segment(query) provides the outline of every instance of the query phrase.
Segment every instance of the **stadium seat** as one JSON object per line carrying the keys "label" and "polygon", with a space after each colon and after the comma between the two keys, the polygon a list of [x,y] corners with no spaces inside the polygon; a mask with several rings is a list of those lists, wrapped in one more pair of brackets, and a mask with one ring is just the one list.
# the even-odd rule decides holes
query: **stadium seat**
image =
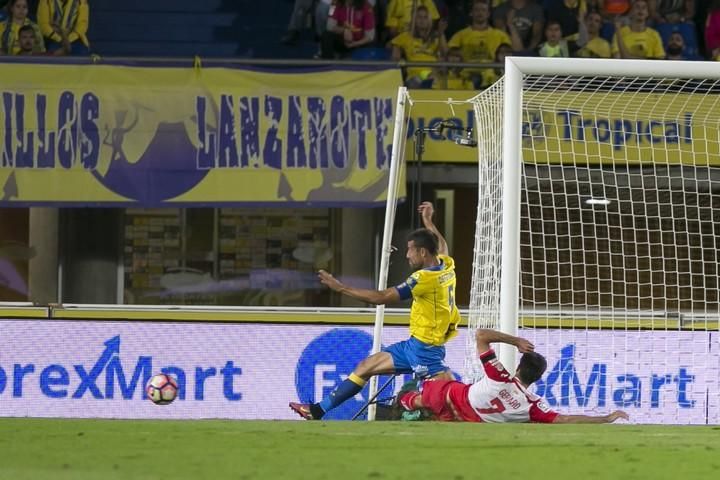
{"label": "stadium seat", "polygon": [[200,55],[206,57],[226,57],[311,58],[316,46],[312,44],[305,48],[288,48],[280,44],[279,39],[284,34],[293,5],[293,1],[261,2],[250,0],[156,0],[151,2],[144,0],[91,0],[91,18],[88,35],[95,51],[105,56],[183,56]]}
{"label": "stadium seat", "polygon": [[612,44],[613,38],[615,31],[615,25],[611,22],[603,22],[600,32],[600,37],[606,40]]}
{"label": "stadium seat", "polygon": [[367,47],[365,48],[359,48],[352,51],[351,58],[354,60],[388,60],[390,57],[388,50],[384,48]]}

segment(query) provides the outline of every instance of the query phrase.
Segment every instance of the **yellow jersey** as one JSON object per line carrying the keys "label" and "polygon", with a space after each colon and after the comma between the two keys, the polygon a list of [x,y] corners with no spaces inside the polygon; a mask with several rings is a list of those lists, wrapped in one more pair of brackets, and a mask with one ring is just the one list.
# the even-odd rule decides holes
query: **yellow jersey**
{"label": "yellow jersey", "polygon": [[[387,12],[385,25],[390,28],[394,28],[399,32],[408,31],[412,21],[412,12],[413,0],[391,0],[387,8]],[[439,13],[433,1],[434,0],[416,0],[416,7],[423,6],[427,8],[430,18],[434,21],[439,19]]]}
{"label": "yellow jersey", "polygon": [[68,32],[68,39],[71,44],[79,39],[85,46],[89,46],[89,42],[86,35],[87,34],[89,19],[89,8],[87,0],[41,0],[38,5],[37,16],[37,22],[44,36],[56,42],[62,42],[61,36],[54,31],[53,24],[57,24],[62,29]]}
{"label": "yellow jersey", "polygon": [[6,21],[0,22],[0,49],[10,55],[16,55],[20,52],[19,35],[20,28],[28,25],[32,27],[35,33],[34,52],[45,52],[44,41],[38,25],[26,19],[23,25],[19,25],[8,18]]}
{"label": "yellow jersey", "polygon": [[594,58],[611,58],[611,48],[609,43],[604,39],[600,37],[597,37],[590,40],[587,44],[577,51],[577,57]]}
{"label": "yellow jersey", "polygon": [[442,345],[457,334],[457,327],[460,321],[459,311],[455,303],[455,295],[456,279],[453,259],[445,255],[439,255],[440,264],[435,267],[430,267],[416,271],[403,283],[396,287],[402,299],[413,298],[410,314],[410,332],[411,336],[427,344],[436,345]]}
{"label": "yellow jersey", "polygon": [[504,71],[501,69],[486,68],[480,72],[481,88],[486,88],[498,81],[503,75]]}
{"label": "yellow jersey", "polygon": [[474,88],[472,81],[465,75],[465,71],[459,73],[451,71],[446,74],[439,73],[435,75],[432,86],[433,89],[456,90],[473,90]]}
{"label": "yellow jersey", "polygon": [[[665,55],[662,40],[658,32],[647,26],[643,32],[634,32],[627,26],[623,26],[619,33],[623,40],[626,49],[633,55],[637,57],[651,59],[664,59]],[[615,54],[619,52],[619,48],[617,42],[617,37],[618,33],[616,33],[613,39],[612,48],[612,53]]]}
{"label": "yellow jersey", "polygon": [[497,48],[503,44],[511,45],[511,40],[507,33],[501,30],[490,27],[484,30],[474,30],[470,26],[454,34],[448,43],[448,48],[459,47],[463,57],[463,61],[469,63],[491,63],[495,61]]}
{"label": "yellow jersey", "polygon": [[[391,42],[392,46],[397,46],[403,53],[406,60],[410,62],[414,61],[433,62],[438,61],[440,46],[440,41],[438,36],[431,36],[427,41],[414,36],[408,32],[404,32],[395,37]],[[425,79],[433,70],[428,67],[407,67],[407,78],[418,76]]]}

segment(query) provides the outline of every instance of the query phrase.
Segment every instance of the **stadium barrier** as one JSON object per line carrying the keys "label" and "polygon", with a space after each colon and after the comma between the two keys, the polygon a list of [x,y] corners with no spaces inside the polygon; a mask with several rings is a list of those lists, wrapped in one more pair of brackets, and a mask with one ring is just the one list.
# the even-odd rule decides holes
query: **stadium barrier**
{"label": "stadium barrier", "polygon": [[[132,418],[186,419],[198,418],[263,419],[294,419],[294,415],[287,407],[287,401],[318,399],[349,374],[357,362],[367,354],[372,343],[373,309],[309,309],[120,307],[100,306],[57,308],[10,306],[0,309],[0,416],[27,417]],[[619,408],[627,410],[636,423],[720,424],[720,339],[717,331],[696,331],[691,328],[673,331],[592,329],[560,330],[553,328],[523,329],[521,334],[531,339],[548,360],[548,371],[536,387],[552,407],[567,413],[598,412]],[[157,406],[144,399],[143,387],[151,375],[162,371],[178,377],[181,396],[170,406]],[[388,312],[384,338],[385,345],[407,338],[406,311],[394,308]],[[447,346],[447,363],[458,376],[463,371],[466,329]],[[366,390],[329,415],[333,419],[349,419],[368,397]],[[609,354],[611,345],[625,345],[624,359],[638,357],[633,371],[624,361]],[[389,389],[396,392],[409,377],[397,377]],[[713,357],[711,361],[686,352],[694,350]],[[656,351],[661,358],[647,358],[647,351]],[[715,371],[704,368],[708,364],[717,366]]]}

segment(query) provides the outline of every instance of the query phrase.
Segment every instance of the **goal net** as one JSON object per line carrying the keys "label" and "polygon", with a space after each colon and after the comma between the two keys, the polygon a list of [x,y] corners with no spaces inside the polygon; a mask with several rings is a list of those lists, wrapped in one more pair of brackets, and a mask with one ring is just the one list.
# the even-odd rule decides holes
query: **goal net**
{"label": "goal net", "polygon": [[[720,71],[715,63],[509,58],[504,79],[473,99],[479,146],[478,204],[469,325],[470,334],[479,327],[496,328],[531,339],[548,361],[548,370],[534,388],[553,408],[566,413],[596,413],[625,409],[635,423],[720,424],[720,296],[718,255],[720,245]],[[467,365],[469,378],[482,375],[472,335],[468,335]],[[514,349],[501,347],[501,360],[512,368],[516,363]]]}

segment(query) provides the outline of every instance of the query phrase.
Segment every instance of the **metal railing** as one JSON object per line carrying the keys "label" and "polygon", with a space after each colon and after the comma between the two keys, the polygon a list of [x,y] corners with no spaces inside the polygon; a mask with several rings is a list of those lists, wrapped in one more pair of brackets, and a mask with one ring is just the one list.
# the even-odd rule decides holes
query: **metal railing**
{"label": "metal railing", "polygon": [[34,63],[43,64],[88,64],[111,65],[168,66],[201,68],[206,67],[240,67],[244,66],[294,68],[300,67],[311,68],[327,67],[350,68],[364,67],[370,69],[375,68],[380,69],[414,67],[432,67],[443,68],[447,67],[474,68],[504,68],[504,64],[498,63],[459,63],[442,61],[434,62],[416,62],[384,60],[335,60],[313,59],[280,59],[258,58],[213,58],[196,56],[192,57],[135,57],[90,55],[86,57],[72,56],[0,56],[0,63],[30,64]]}
{"label": "metal railing", "polygon": [[[268,321],[266,316],[276,315],[275,323],[290,315],[306,317],[308,322],[345,324],[350,320],[354,323],[372,324],[376,309],[368,307],[300,307],[266,306],[159,305],[99,304],[55,304],[41,305],[28,302],[0,302],[0,315],[15,317],[19,315],[9,315],[14,311],[26,311],[27,316],[37,315],[40,308],[44,310],[43,318],[86,319],[127,319],[142,320],[145,314],[148,320],[157,319],[158,314],[165,313],[167,320],[178,319],[184,314],[206,314],[205,322],[221,319],[225,321],[260,322]],[[576,310],[571,309],[519,308],[519,324],[525,328],[563,328],[624,329],[632,330],[647,329],[680,330],[685,329],[720,330],[720,312],[679,312],[612,309],[599,309]],[[405,308],[385,308],[388,324],[398,325],[407,323],[409,310]],[[461,318],[468,319],[469,309],[460,309]]]}

